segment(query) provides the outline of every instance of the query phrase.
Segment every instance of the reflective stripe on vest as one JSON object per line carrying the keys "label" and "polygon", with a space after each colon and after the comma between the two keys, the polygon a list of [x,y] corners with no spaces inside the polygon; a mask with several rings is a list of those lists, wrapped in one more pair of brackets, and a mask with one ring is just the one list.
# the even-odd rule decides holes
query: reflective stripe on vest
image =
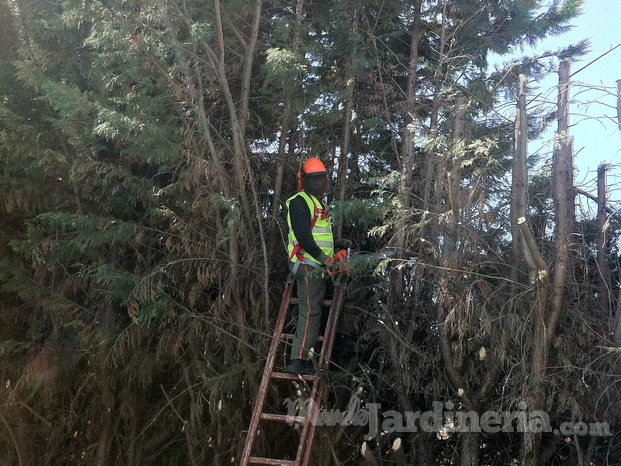
{"label": "reflective stripe on vest", "polygon": [[[313,238],[323,253],[330,257],[334,256],[334,243],[331,226],[328,216],[328,210],[314,197],[302,191],[289,198],[286,202],[287,210],[290,203],[295,197],[300,196],[304,199],[308,206],[311,217],[311,230]],[[290,216],[288,213],[287,218],[289,231],[288,236],[288,247],[289,259],[295,262],[296,260],[301,262],[310,261],[319,264],[318,261],[300,247],[292,229]]]}

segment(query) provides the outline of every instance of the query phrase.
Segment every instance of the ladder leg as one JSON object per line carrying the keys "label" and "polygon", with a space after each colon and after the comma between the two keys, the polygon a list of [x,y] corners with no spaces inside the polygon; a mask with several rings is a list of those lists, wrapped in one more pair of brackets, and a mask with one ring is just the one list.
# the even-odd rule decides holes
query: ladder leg
{"label": "ladder leg", "polygon": [[[295,280],[289,276],[284,291],[268,355],[253,412],[244,448],[239,466],[247,466],[251,464],[264,464],[298,466],[307,466],[310,458],[315,429],[319,418],[324,385],[320,380],[320,374],[303,376],[293,374],[274,372],[274,366],[286,318],[292,299],[292,291]],[[252,452],[261,418],[282,421],[286,419],[283,415],[263,413],[268,390],[272,378],[294,380],[305,380],[312,383],[309,408],[310,412],[304,413],[298,446],[295,460],[283,460],[253,457]],[[346,279],[344,277],[340,284],[336,286],[334,295],[330,304],[330,309],[319,356],[319,371],[328,370],[339,314],[343,306]]]}
{"label": "ladder leg", "polygon": [[313,394],[312,412],[307,414],[308,420],[305,426],[307,428],[307,432],[303,432],[303,435],[301,435],[300,444],[296,458],[296,464],[299,466],[307,466],[310,458],[316,425],[317,424],[321,408],[321,402],[323,391],[323,385],[318,379],[317,382],[313,385],[317,387]]}
{"label": "ladder leg", "polygon": [[[339,315],[343,304],[346,281],[344,277],[341,282],[337,287],[331,303],[330,312],[326,326],[320,359],[320,366],[322,370],[327,370],[329,366]],[[304,439],[305,448],[302,456],[297,458],[299,466],[307,466],[309,461],[314,438],[315,428],[319,417],[324,386],[318,379],[313,388],[317,387],[313,396],[314,404],[314,408],[313,412],[309,414],[309,430],[307,435]]]}
{"label": "ladder leg", "polygon": [[249,461],[256,436],[261,415],[265,402],[275,362],[279,344],[291,298],[294,280],[290,277],[287,281],[280,307],[268,355],[253,412],[244,448],[241,459],[240,466],[247,466]]}
{"label": "ladder leg", "polygon": [[346,279],[342,278],[341,283],[335,287],[335,293],[332,300],[327,323],[324,333],[324,340],[321,353],[320,367],[323,369],[327,369],[329,367],[330,359],[331,358],[336,330],[338,326],[338,319],[343,305],[346,286]]}

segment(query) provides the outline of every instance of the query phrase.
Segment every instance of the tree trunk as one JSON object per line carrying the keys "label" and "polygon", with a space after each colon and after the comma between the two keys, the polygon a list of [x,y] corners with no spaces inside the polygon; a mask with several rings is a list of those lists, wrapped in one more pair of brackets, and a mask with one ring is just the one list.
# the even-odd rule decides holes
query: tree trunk
{"label": "tree trunk", "polygon": [[107,409],[103,409],[102,414],[102,426],[97,445],[97,453],[95,462],[95,466],[106,466],[112,463],[110,456],[114,432],[115,419],[112,412]]}
{"label": "tree trunk", "polygon": [[479,464],[480,454],[481,432],[464,432],[460,434],[461,466],[478,466]]}
{"label": "tree trunk", "polygon": [[515,130],[514,155],[512,169],[512,180],[510,200],[510,215],[512,234],[512,253],[515,267],[511,268],[511,275],[513,295],[520,280],[519,275],[525,261],[530,274],[530,284],[536,283],[536,276],[532,276],[536,269],[533,263],[529,250],[526,246],[518,225],[518,219],[526,217],[528,202],[528,171],[527,164],[528,146],[526,99],[526,79],[524,75],[519,75],[519,90],[516,115]]}
{"label": "tree trunk", "polygon": [[572,193],[575,191],[573,185],[568,185],[568,180],[573,179],[573,174],[569,174],[565,171],[573,165],[569,161],[573,156],[573,145],[568,132],[569,128],[569,109],[567,103],[569,99],[569,69],[570,65],[568,59],[560,63],[559,76],[559,121],[556,147],[559,149],[554,152],[552,167],[552,179],[553,193],[556,221],[556,259],[554,265],[554,281],[552,289],[552,300],[550,314],[546,326],[546,343],[548,347],[554,340],[558,318],[561,312],[567,274],[570,227],[575,222],[575,218]]}
{"label": "tree trunk", "polygon": [[[411,208],[413,183],[413,170],[415,159],[415,146],[414,142],[415,128],[413,117],[415,114],[416,98],[417,67],[419,54],[421,1],[417,0],[414,4],[414,16],[411,27],[410,49],[407,86],[407,104],[405,113],[405,124],[403,128],[403,137],[401,153],[401,172],[402,186],[401,186],[403,210]],[[397,224],[395,233],[396,241],[396,256],[399,260],[404,258],[407,238],[407,229],[406,220],[402,219]],[[391,296],[397,300],[401,300],[403,295],[403,268],[398,268],[392,274],[393,292]],[[421,282],[421,277],[417,276],[417,283]],[[418,285],[417,289],[422,288]]]}
{"label": "tree trunk", "polygon": [[[449,191],[447,196],[449,201],[450,207],[449,216],[446,227],[447,231],[445,245],[454,250],[448,252],[453,253],[457,243],[458,232],[457,227],[460,220],[460,214],[463,210],[463,201],[461,197],[462,166],[463,156],[460,152],[453,155],[453,161],[448,174],[447,186]],[[461,96],[456,99],[455,110],[455,120],[452,141],[453,148],[457,151],[462,152],[462,141],[464,130],[464,118],[466,107],[466,99]]]}
{"label": "tree trunk", "polygon": [[[515,133],[516,140],[512,173],[514,178],[512,179],[510,217],[512,222],[513,250],[514,258],[523,257],[528,267],[529,280],[533,290],[530,296],[530,306],[534,330],[533,345],[531,355],[531,379],[530,390],[533,397],[531,409],[540,409],[544,399],[543,392],[543,373],[546,357],[545,312],[547,293],[547,270],[546,265],[540,255],[527,223],[526,215],[527,205],[527,137],[525,77],[520,74],[520,90],[518,100],[518,109],[516,118]],[[521,466],[537,466],[539,459],[540,436],[526,430],[523,434],[520,455]],[[512,276],[516,287],[518,278],[516,273]]]}
{"label": "tree trunk", "polygon": [[613,339],[614,345],[621,348],[621,287],[617,299],[617,305],[615,317],[613,324],[613,330],[614,334]]}
{"label": "tree trunk", "polygon": [[[353,71],[357,47],[354,47],[350,59],[350,72],[349,72],[346,86],[347,92],[344,117],[342,141],[339,158],[337,180],[337,187],[338,191],[337,200],[342,203],[346,199],[347,187],[348,160],[350,149],[352,118],[354,102],[355,78]],[[335,233],[337,239],[342,237],[343,222],[341,218],[335,226]],[[354,28],[357,28],[357,9],[354,12]]]}
{"label": "tree trunk", "polygon": [[[545,375],[548,350],[553,343],[556,336],[556,326],[562,309],[567,274],[569,237],[575,218],[573,200],[574,186],[568,184],[568,180],[573,180],[573,174],[566,173],[568,169],[573,170],[573,162],[569,160],[573,157],[571,139],[568,132],[569,128],[568,108],[569,94],[569,60],[560,63],[559,74],[559,92],[558,101],[559,115],[555,149],[552,164],[552,188],[555,211],[556,235],[555,243],[556,252],[550,304],[546,302],[545,287],[539,286],[537,292],[538,299],[534,307],[534,327],[535,331],[531,359],[531,381],[532,404],[531,409],[545,411],[546,405]],[[521,460],[522,466],[538,466],[540,462],[541,434],[526,430],[523,436]]]}
{"label": "tree trunk", "polygon": [[610,273],[608,265],[608,226],[607,222],[608,218],[606,207],[606,178],[607,166],[603,164],[598,166],[597,175],[597,227],[598,235],[596,240],[598,277],[599,285],[599,301],[602,308],[612,314],[611,304],[613,299],[610,288]]}
{"label": "tree trunk", "polygon": [[565,216],[565,228],[568,234],[575,232],[575,220],[576,216],[575,209],[574,166],[573,163],[573,138],[569,134],[569,106],[570,84],[570,62],[568,58],[559,63],[558,123],[557,138],[560,146],[558,163],[562,165],[559,169],[558,175],[563,177],[564,192],[559,192],[559,196],[563,197]]}
{"label": "tree trunk", "polygon": [[[447,24],[448,4],[447,0],[443,0],[443,4],[440,33],[440,41],[436,52],[440,57],[433,79],[434,90],[430,117],[429,132],[435,147],[435,143],[438,135],[438,130],[439,114],[442,102],[441,90],[443,89],[443,80],[447,65]],[[432,153],[427,155],[425,174],[423,198],[423,207],[435,214],[439,214],[439,208],[441,201],[440,197],[442,190],[444,179],[444,162],[434,148]],[[436,236],[437,231],[431,235]]]}
{"label": "tree trunk", "polygon": [[[293,89],[287,86],[284,96],[282,120],[280,130],[278,154],[278,159],[274,182],[274,198],[272,208],[272,221],[276,221],[279,215],[279,211],[281,204],[280,199],[282,192],[282,187],[284,172],[284,166],[286,149],[288,140],[290,149],[293,144],[290,135],[290,128],[293,94]],[[295,54],[299,51],[300,43],[300,30],[302,19],[304,0],[298,0],[296,6],[295,21],[293,29],[292,50]]]}
{"label": "tree trunk", "polygon": [[[545,357],[545,329],[544,325],[545,301],[545,289],[538,281],[538,271],[534,264],[533,256],[538,255],[534,241],[526,241],[532,237],[526,223],[527,199],[527,135],[525,77],[520,74],[520,89],[515,129],[515,146],[511,200],[511,214],[513,238],[513,251],[516,257],[523,257],[528,267],[530,285],[540,286],[531,294],[534,331],[534,341],[531,355],[532,391],[535,398],[534,405],[540,406],[542,398],[541,393],[543,381],[542,374]],[[521,453],[521,466],[536,466],[538,462],[538,454],[540,438],[531,432],[525,431],[522,438]],[[512,278],[517,286],[518,279],[517,267]],[[520,228],[520,235],[515,231]],[[523,251],[523,256],[518,252]]]}

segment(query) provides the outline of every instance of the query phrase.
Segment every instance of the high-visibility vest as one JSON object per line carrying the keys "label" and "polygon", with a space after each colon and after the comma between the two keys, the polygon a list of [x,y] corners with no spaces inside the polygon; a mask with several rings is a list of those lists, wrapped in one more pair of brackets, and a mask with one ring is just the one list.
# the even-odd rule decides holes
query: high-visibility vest
{"label": "high-visibility vest", "polygon": [[[309,208],[311,215],[311,222],[310,226],[313,238],[318,246],[327,256],[332,257],[334,254],[334,241],[330,222],[328,216],[328,210],[319,200],[303,191],[300,191],[286,201],[287,210],[291,201],[300,195],[306,202]],[[292,228],[290,214],[287,217],[289,231],[288,236],[288,246],[289,260],[295,262],[296,260],[302,262],[310,261],[312,263],[319,264],[319,262],[303,249],[298,243]]]}

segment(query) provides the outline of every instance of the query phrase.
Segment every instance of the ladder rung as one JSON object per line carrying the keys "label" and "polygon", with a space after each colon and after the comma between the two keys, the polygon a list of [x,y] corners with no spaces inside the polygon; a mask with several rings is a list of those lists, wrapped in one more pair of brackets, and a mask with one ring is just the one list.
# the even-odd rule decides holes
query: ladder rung
{"label": "ladder rung", "polygon": [[262,413],[260,418],[269,421],[286,422],[291,424],[296,423],[302,424],[306,422],[306,416],[294,416],[282,414]]}
{"label": "ladder rung", "polygon": [[[332,300],[323,300],[321,303],[322,306],[327,307],[331,307],[332,303]],[[292,298],[294,297],[290,298],[290,304],[299,304],[299,299],[297,298]]]}
{"label": "ladder rung", "polygon": [[266,458],[256,457],[249,457],[249,464],[262,464],[271,465],[296,466],[296,461],[277,459]]}
{"label": "ladder rung", "polygon": [[[292,340],[293,340],[294,336],[293,334],[281,334],[281,340],[287,341]],[[318,335],[317,341],[320,342],[324,341],[324,337],[325,336],[321,335],[319,337]]]}
{"label": "ladder rung", "polygon": [[304,380],[308,381],[312,381],[316,380],[317,375],[302,375],[290,373],[282,372],[272,372],[271,377],[276,379],[293,380],[298,380],[301,378]]}
{"label": "ladder rung", "polygon": [[[310,375],[301,375],[284,372],[275,372],[276,349],[283,344],[288,344],[293,339],[293,335],[283,333],[287,319],[287,313],[291,310],[290,305],[300,303],[298,298],[292,296],[295,280],[290,275],[287,280],[277,319],[275,323],[274,332],[270,347],[270,352],[265,366],[246,441],[241,457],[241,466],[258,465],[291,466],[308,466],[315,430],[314,418],[318,413],[314,410],[305,416],[295,416],[262,412],[270,384],[275,379],[310,382],[310,384],[297,384],[300,385],[310,385],[310,399],[317,403],[321,402],[324,387],[319,378],[321,373]],[[280,459],[251,456],[260,420],[303,424],[300,434],[300,442],[297,448],[297,458],[293,460]],[[339,288],[335,287],[335,292],[331,299],[321,300],[321,306],[330,308],[326,329],[326,334],[333,337],[336,320],[343,304],[343,295],[345,288],[346,278]],[[323,342],[322,351],[333,343],[322,337],[318,340]],[[323,371],[325,366],[330,363],[320,355],[319,363],[323,366],[319,371]],[[303,414],[300,410],[297,414]]]}

